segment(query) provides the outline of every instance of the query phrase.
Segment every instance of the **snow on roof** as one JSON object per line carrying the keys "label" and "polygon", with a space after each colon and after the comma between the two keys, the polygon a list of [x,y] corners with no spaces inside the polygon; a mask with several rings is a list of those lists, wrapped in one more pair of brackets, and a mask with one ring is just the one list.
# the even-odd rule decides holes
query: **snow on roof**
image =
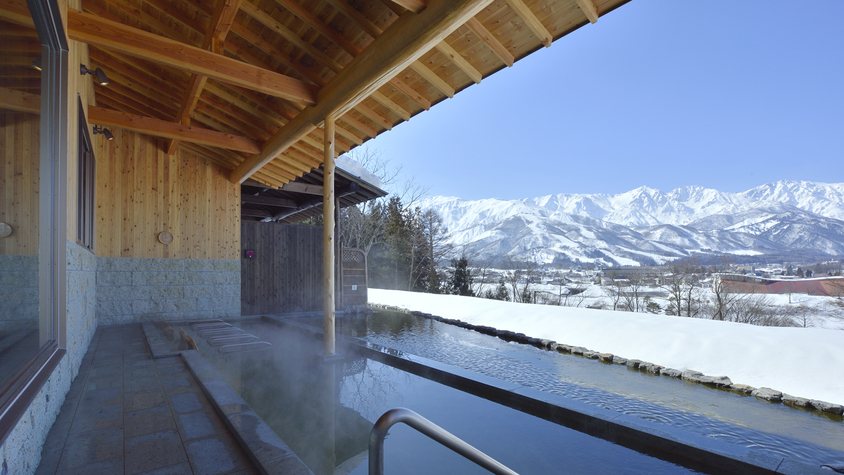
{"label": "snow on roof", "polygon": [[380,189],[383,189],[384,185],[378,177],[364,167],[358,162],[346,154],[338,156],[335,162],[335,166],[341,169],[345,172],[358,178],[363,181],[368,183]]}

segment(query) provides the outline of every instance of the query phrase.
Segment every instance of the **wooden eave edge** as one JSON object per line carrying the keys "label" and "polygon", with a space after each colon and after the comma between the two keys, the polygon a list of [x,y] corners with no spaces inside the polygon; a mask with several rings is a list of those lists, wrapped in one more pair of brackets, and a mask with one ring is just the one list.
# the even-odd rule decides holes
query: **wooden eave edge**
{"label": "wooden eave edge", "polygon": [[328,116],[340,117],[358,104],[440,42],[449,34],[485,8],[493,0],[431,0],[423,11],[413,15],[404,15],[397,20],[336,75],[319,91],[316,105],[305,108],[263,145],[261,153],[248,157],[230,173],[230,181],[240,183],[312,131]]}
{"label": "wooden eave edge", "polygon": [[309,105],[315,105],[319,88],[306,82],[189,45],[112,21],[101,18],[93,14],[68,8],[68,31],[70,39],[108,49],[116,50],[131,55],[212,78],[223,82],[237,85],[277,97]]}

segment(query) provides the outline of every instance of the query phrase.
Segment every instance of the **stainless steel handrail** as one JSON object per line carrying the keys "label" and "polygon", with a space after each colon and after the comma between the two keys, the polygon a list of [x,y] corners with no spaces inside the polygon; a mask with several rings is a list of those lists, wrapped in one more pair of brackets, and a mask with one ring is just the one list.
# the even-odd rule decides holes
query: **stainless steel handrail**
{"label": "stainless steel handrail", "polygon": [[369,446],[369,475],[383,475],[384,469],[384,440],[389,429],[397,423],[404,423],[437,442],[491,472],[498,475],[518,475],[518,474],[459,438],[413,411],[405,408],[396,408],[386,412],[376,421],[370,435]]}

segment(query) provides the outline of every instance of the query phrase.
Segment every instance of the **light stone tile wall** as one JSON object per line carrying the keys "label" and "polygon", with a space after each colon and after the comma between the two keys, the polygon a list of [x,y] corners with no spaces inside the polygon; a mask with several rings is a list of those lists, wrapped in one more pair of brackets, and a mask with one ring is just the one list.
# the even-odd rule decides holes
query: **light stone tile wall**
{"label": "light stone tile wall", "polygon": [[0,448],[0,471],[10,474],[33,474],[40,462],[41,450],[47,435],[61,409],[73,379],[78,375],[80,366],[97,326],[95,301],[96,291],[96,258],[90,252],[74,243],[67,241],[67,353],[42,387],[7,439]]}
{"label": "light stone tile wall", "polygon": [[163,320],[185,320],[239,316],[241,308],[240,259],[181,259],[97,257],[97,315],[100,324],[130,323]]}
{"label": "light stone tile wall", "polygon": [[0,308],[0,333],[9,331],[38,329],[38,289],[39,285],[38,272],[38,256],[14,255],[0,255]]}

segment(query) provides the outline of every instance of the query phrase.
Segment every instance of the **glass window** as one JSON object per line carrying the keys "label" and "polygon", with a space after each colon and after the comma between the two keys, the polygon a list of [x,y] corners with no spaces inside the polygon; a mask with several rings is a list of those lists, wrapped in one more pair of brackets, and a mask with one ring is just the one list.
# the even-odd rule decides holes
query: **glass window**
{"label": "glass window", "polygon": [[0,20],[3,47],[0,51],[0,442],[1,444],[64,353],[61,348],[64,308],[66,230],[63,204],[66,200],[67,94],[67,46],[55,0],[29,2],[31,17],[11,15]]}

